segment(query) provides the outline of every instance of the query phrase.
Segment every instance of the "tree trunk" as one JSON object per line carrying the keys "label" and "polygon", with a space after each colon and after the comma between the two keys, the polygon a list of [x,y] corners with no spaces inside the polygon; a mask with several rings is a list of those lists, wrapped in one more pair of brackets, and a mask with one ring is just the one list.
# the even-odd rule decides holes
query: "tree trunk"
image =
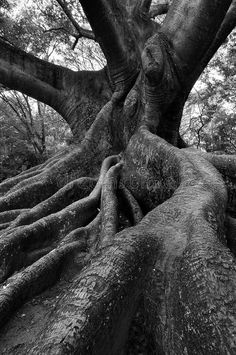
{"label": "tree trunk", "polygon": [[[185,101],[200,72],[207,63],[220,41],[222,28],[232,29],[226,23],[235,7],[230,1],[173,1],[161,28],[151,21],[149,10],[152,1],[128,1],[80,0],[83,8],[107,60],[107,69],[99,72],[72,72],[44,62],[18,51],[0,41],[3,51],[0,55],[0,80],[3,84],[31,95],[57,109],[67,121],[77,137],[90,126],[80,144],[71,150],[67,149],[44,163],[0,184],[0,255],[0,277],[1,281],[0,302],[1,327],[0,348],[2,354],[120,354],[131,353],[129,335],[136,312],[142,312],[147,334],[153,342],[153,354],[234,354],[236,350],[235,320],[236,278],[235,249],[235,187],[236,157],[214,156],[186,148],[178,133]],[[94,117],[84,123],[91,101],[94,105],[89,115]],[[20,77],[24,83],[23,87],[15,79]],[[48,70],[47,76],[42,69]]]}

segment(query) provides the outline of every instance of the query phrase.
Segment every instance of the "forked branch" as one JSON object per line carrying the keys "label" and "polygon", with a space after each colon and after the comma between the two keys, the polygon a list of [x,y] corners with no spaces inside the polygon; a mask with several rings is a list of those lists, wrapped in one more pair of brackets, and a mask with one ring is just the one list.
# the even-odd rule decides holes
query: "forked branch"
{"label": "forked branch", "polygon": [[78,32],[77,35],[73,35],[76,36],[78,38],[82,37],[90,39],[95,40],[95,37],[93,32],[80,26],[76,20],[75,19],[65,1],[61,0],[56,0],[57,2],[61,7],[67,17],[73,25],[77,31]]}
{"label": "forked branch", "polygon": [[126,87],[130,87],[138,73],[139,63],[139,55],[135,39],[127,20],[128,14],[124,6],[117,0],[110,2],[103,0],[81,0],[80,2],[98,41],[102,49],[107,60],[110,73],[117,90],[122,90]]}

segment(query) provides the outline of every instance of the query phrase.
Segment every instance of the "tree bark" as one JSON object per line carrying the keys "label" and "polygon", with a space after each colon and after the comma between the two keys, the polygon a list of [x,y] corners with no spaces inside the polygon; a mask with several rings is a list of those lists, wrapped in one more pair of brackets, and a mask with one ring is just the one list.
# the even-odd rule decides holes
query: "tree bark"
{"label": "tree bark", "polygon": [[60,113],[69,125],[75,137],[83,137],[86,131],[92,123],[93,119],[111,95],[111,90],[109,81],[105,69],[95,72],[86,71],[76,72],[56,65],[37,58],[33,55],[11,45],[0,39],[0,80],[3,85],[11,89],[20,91],[50,106]]}
{"label": "tree bark", "polygon": [[1,42],[0,67],[0,82],[46,102],[62,113],[77,137],[87,127],[85,122],[87,105],[93,104],[92,118],[88,123],[89,128],[78,146],[57,155],[41,165],[0,184],[0,243],[1,265],[0,314],[2,330],[0,344],[1,354],[124,354],[130,351],[127,347],[129,331],[141,300],[146,327],[153,340],[154,354],[234,354],[236,350],[235,323],[236,272],[234,231],[235,227],[235,157],[215,156],[189,149],[178,149],[184,146],[179,134],[182,111],[190,89],[212,53],[225,37],[220,35],[234,8],[234,2],[228,1],[173,1],[161,28],[153,23],[149,14],[151,1],[80,1],[107,60],[107,68],[97,72],[75,72],[49,64]]}

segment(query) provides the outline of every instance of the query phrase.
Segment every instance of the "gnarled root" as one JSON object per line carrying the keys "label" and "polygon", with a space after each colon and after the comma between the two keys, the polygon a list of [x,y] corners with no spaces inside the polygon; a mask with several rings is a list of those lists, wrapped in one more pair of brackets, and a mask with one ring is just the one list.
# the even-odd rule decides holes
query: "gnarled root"
{"label": "gnarled root", "polygon": [[[15,224],[13,223],[2,235],[0,241],[0,253],[1,257],[0,276],[0,280],[4,281],[13,271],[18,270],[25,264],[25,254],[35,248],[42,247],[42,246],[54,244],[61,240],[66,234],[77,228],[85,225],[96,215],[102,187],[103,181],[111,164],[116,163],[120,159],[116,156],[112,156],[105,159],[102,165],[100,175],[97,183],[90,195],[72,203],[72,204],[57,212],[44,217],[25,227],[17,226],[21,220],[17,219]],[[52,207],[57,208],[61,207],[59,198],[64,195],[64,189],[62,192],[57,194],[53,199]],[[29,212],[21,218],[35,216],[34,212]],[[84,180],[80,180],[79,185],[84,182]],[[46,201],[43,206],[48,206]],[[49,207],[52,200],[52,198],[49,202]],[[87,180],[91,183],[91,178]],[[77,187],[78,189],[78,182],[76,182]],[[40,212],[40,205],[38,209]]]}
{"label": "gnarled root", "polygon": [[134,225],[135,225],[141,221],[143,217],[143,214],[141,209],[138,203],[132,194],[125,186],[123,183],[120,183],[118,193],[119,191],[119,197],[121,201],[123,209],[124,209],[127,215],[133,224]]}
{"label": "gnarled root", "polygon": [[[153,175],[152,161],[155,157],[156,166],[162,166],[164,158],[166,165],[170,164],[173,169],[172,177],[178,176],[179,186],[168,200],[153,210],[142,220],[141,225],[146,224],[147,240],[151,234],[155,233],[159,246],[155,265],[147,281],[145,296],[146,314],[156,342],[157,352],[169,353],[176,348],[176,353],[193,352],[212,354],[216,352],[226,354],[236,348],[235,337],[235,314],[233,301],[236,295],[236,270],[235,259],[226,245],[226,240],[224,234],[224,218],[227,199],[226,189],[222,178],[212,165],[199,155],[180,151],[147,132],[145,129],[141,129],[140,134],[133,138],[128,149],[132,150],[132,145],[136,146],[136,154],[140,154],[140,159],[149,149],[149,156],[143,156],[146,160],[146,166],[150,179]],[[143,194],[149,194],[148,185],[141,180]],[[134,169],[130,172],[135,176],[135,164],[139,178],[139,167],[133,159]],[[140,144],[145,141],[145,152]],[[164,147],[166,154],[161,153]],[[158,194],[158,183],[155,187]],[[140,149],[137,149],[137,139]],[[125,182],[129,181],[126,175]],[[136,187],[135,194],[139,191]],[[138,195],[141,201],[142,196]]]}
{"label": "gnarled root", "polygon": [[27,299],[42,291],[53,284],[57,280],[62,264],[63,260],[68,254],[77,252],[78,250],[82,252],[85,247],[85,243],[82,241],[78,241],[55,249],[51,251],[23,271],[14,275],[10,278],[1,286],[0,293],[0,326],[4,325],[5,322],[9,316],[11,316],[12,312]]}
{"label": "gnarled root", "polygon": [[[233,309],[236,289],[236,274],[235,259],[228,248],[224,232],[224,219],[227,200],[226,189],[222,178],[212,164],[202,157],[189,151],[176,149],[143,127],[132,137],[121,164],[118,157],[111,157],[104,161],[97,183],[89,196],[77,201],[57,212],[44,217],[28,226],[12,228],[2,234],[3,248],[10,254],[21,252],[30,259],[35,260],[32,254],[36,244],[42,257],[23,271],[14,275],[8,299],[13,299],[14,288],[18,291],[23,303],[27,299],[23,289],[31,284],[33,295],[54,283],[59,276],[62,262],[69,254],[78,246],[75,258],[81,259],[80,266],[75,268],[68,282],[61,282],[56,305],[52,314],[42,322],[37,333],[21,346],[21,353],[42,354],[93,354],[115,354],[124,351],[130,324],[141,297],[144,297],[144,312],[152,331],[157,352],[169,354],[174,349],[180,354],[188,353],[227,354],[236,348],[234,333],[235,313]],[[135,226],[118,232],[119,208],[125,200],[132,212],[126,214]],[[3,317],[7,318],[13,310],[13,301],[3,309]],[[25,284],[20,284],[19,275],[26,275],[28,270],[34,270]],[[42,288],[33,285],[33,279],[41,280]],[[12,265],[5,273],[5,277],[13,271]],[[87,206],[91,214],[84,215]],[[62,274],[71,269],[67,267],[62,270]],[[3,291],[3,305],[7,305]],[[42,299],[47,300],[47,295],[43,292]],[[33,309],[33,305],[27,304],[28,310]],[[69,250],[67,254],[58,250]],[[148,213],[142,218],[142,211]],[[11,286],[11,278],[6,281]],[[45,221],[44,227],[39,226]]]}
{"label": "gnarled root", "polygon": [[29,210],[20,214],[11,225],[13,227],[32,223],[37,220],[50,214],[55,213],[61,210],[79,199],[83,198],[90,193],[95,186],[97,180],[88,177],[84,178],[77,179],[73,181],[66,185],[50,197]]}

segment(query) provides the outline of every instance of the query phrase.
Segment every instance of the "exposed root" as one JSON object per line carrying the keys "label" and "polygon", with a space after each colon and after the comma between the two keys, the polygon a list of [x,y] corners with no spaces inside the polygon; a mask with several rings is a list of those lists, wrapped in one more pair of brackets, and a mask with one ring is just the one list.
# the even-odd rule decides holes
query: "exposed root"
{"label": "exposed root", "polygon": [[[192,349],[205,354],[218,352],[224,354],[231,350],[236,348],[235,337],[235,314],[233,300],[236,296],[236,270],[235,259],[227,247],[224,235],[224,218],[227,199],[227,195],[223,179],[214,167],[202,157],[189,151],[187,154],[170,146],[142,128],[139,134],[130,141],[130,151],[135,145],[135,152],[140,155],[138,162],[133,155],[133,169],[129,172],[139,171],[140,160],[146,162],[146,169],[152,172],[152,162],[155,161],[156,166],[161,167],[164,160],[167,167],[169,163],[173,168],[172,178],[178,174],[179,186],[170,198],[149,213],[143,219],[138,226],[146,225],[147,242],[151,235],[155,234],[159,245],[154,271],[149,275],[147,288],[145,292],[145,302],[148,318],[148,322],[153,330],[157,348],[157,353],[169,353],[174,349],[181,354]],[[143,198],[149,191],[141,179],[143,190]],[[152,147],[148,156],[143,155]],[[145,146],[145,151],[142,146],[142,141]]]}
{"label": "exposed root", "polygon": [[97,183],[90,195],[79,200],[66,207],[60,211],[49,215],[38,220],[28,226],[20,227],[15,227],[13,223],[11,230],[11,228],[3,233],[0,240],[0,253],[1,257],[0,280],[3,281],[13,272],[20,269],[24,265],[25,255],[29,250],[36,249],[45,245],[53,245],[53,243],[58,244],[62,238],[76,228],[86,225],[97,213],[98,204],[100,199],[101,191],[104,178],[111,165],[119,161],[119,156],[112,156],[105,159],[102,165],[99,178]]}
{"label": "exposed root", "polygon": [[116,195],[116,191],[119,182],[118,177],[120,171],[123,164],[119,163],[109,169],[104,180],[102,188],[101,206],[102,220],[102,227],[100,241],[100,247],[103,247],[111,243],[112,243],[113,238],[117,231],[118,225],[118,200]]}
{"label": "exposed root", "polygon": [[57,153],[55,153],[52,157],[48,159],[44,162],[38,165],[24,171],[19,174],[18,176],[23,176],[29,173],[29,172],[33,172],[37,170],[42,170],[45,168],[51,167],[51,166],[64,156],[70,152],[71,148],[69,147],[67,148],[62,150]]}
{"label": "exposed root", "polygon": [[120,183],[118,192],[122,203],[122,207],[125,211],[131,221],[133,225],[135,225],[141,221],[143,217],[143,214],[141,208],[136,200],[130,191],[126,188],[124,184]]}
{"label": "exposed root", "polygon": [[[7,193],[5,197],[0,198],[0,212],[10,210],[21,208],[31,208],[49,197],[66,184],[78,178],[82,175],[88,175],[95,172],[97,168],[93,161],[96,159],[96,154],[89,151],[89,142],[85,141],[83,146],[77,149],[62,159],[61,159],[49,169],[41,173],[34,177],[24,180],[15,186]],[[88,153],[90,158],[88,158]]]}
{"label": "exposed root", "polygon": [[89,194],[95,186],[96,182],[96,179],[88,178],[82,178],[75,180],[66,185],[50,197],[26,212],[21,213],[17,219],[10,225],[13,227],[29,224],[34,222],[37,220],[53,213],[55,213],[63,209],[67,206]]}
{"label": "exposed root", "polygon": [[[99,237],[101,216],[100,212],[95,219],[85,227],[79,227],[85,225],[93,216],[97,214],[97,208],[104,180],[111,165],[119,161],[119,157],[113,156],[105,159],[102,165],[99,178],[96,184],[94,179],[88,178],[82,178],[71,183],[50,198],[35,208],[20,216],[7,232],[3,234],[0,241],[1,265],[1,281],[3,281],[13,272],[34,262],[34,264],[7,280],[3,287],[2,295],[0,295],[0,309],[1,325],[20,304],[33,295],[36,294],[55,282],[64,257],[73,251],[80,250],[88,250],[95,242]],[[91,191],[91,187],[94,187],[89,196],[71,204],[59,212],[51,214],[32,223],[32,217],[37,215],[39,219],[43,211],[49,213],[55,210],[63,207],[63,203],[70,203]],[[9,218],[19,214],[20,211],[4,212],[1,217]],[[31,219],[27,222],[33,224],[23,227],[15,227],[27,217]],[[53,245],[59,244],[57,248],[52,251]]]}
{"label": "exposed root", "polygon": [[[0,240],[3,279],[21,267],[40,258],[31,266],[7,280],[6,291],[0,304],[4,320],[27,298],[27,292],[32,286],[32,294],[37,294],[57,280],[60,270],[60,266],[65,257],[78,247],[78,258],[82,257],[84,269],[78,276],[78,269],[65,287],[61,289],[53,315],[43,325],[40,333],[35,340],[35,347],[28,349],[33,354],[93,354],[97,348],[103,354],[121,353],[127,338],[128,330],[141,296],[144,295],[148,323],[154,331],[157,352],[169,354],[173,348],[180,354],[196,349],[201,353],[207,354],[219,352],[223,354],[235,347],[233,302],[236,288],[236,274],[235,259],[227,247],[224,235],[224,218],[227,196],[223,180],[211,163],[188,150],[178,150],[142,127],[131,139],[125,155],[122,183],[118,192],[121,202],[125,202],[131,211],[129,217],[136,226],[118,232],[118,210],[117,189],[122,164],[117,156],[107,158],[103,163],[97,183],[89,196],[73,203],[60,211],[44,217],[28,226],[14,228],[3,233]],[[144,218],[140,206],[148,212]],[[98,213],[101,201],[101,211]]]}
{"label": "exposed root", "polygon": [[[48,198],[65,185],[70,182],[83,176],[90,176],[98,173],[98,167],[104,159],[110,153],[113,148],[110,144],[111,134],[108,123],[111,119],[111,114],[115,106],[114,104],[116,100],[112,99],[103,107],[90,128],[80,146],[75,148],[73,151],[65,155],[63,151],[59,155],[47,162],[27,172],[22,173],[22,175],[10,181],[3,182],[3,186],[0,186],[4,191],[11,186],[5,197],[0,198],[0,212],[10,210],[21,208],[31,208]],[[37,176],[29,177],[32,174]],[[41,169],[43,171],[38,173]]]}
{"label": "exposed root", "polygon": [[9,179],[3,181],[0,185],[0,193],[1,195],[5,193],[10,189],[24,180],[32,177],[36,176],[42,172],[42,170],[36,170],[23,174],[25,175],[18,175]]}
{"label": "exposed root", "polygon": [[[43,164],[39,164],[28,169],[23,171],[17,175],[18,176],[23,176],[29,174],[27,173],[36,172],[38,170],[42,170],[41,167],[42,166],[46,163],[41,163]],[[7,181],[14,178],[15,177],[17,177],[15,176],[13,177],[12,177],[8,179],[5,180]]]}
{"label": "exposed root", "polygon": [[113,241],[113,245],[108,248],[104,248],[102,253],[97,257],[92,262],[80,275],[76,275],[71,283],[61,294],[58,300],[53,319],[51,318],[35,341],[35,346],[32,350],[32,354],[63,354],[68,353],[91,354],[98,348],[101,354],[114,354],[119,352],[120,345],[125,343],[131,319],[135,311],[142,288],[141,281],[152,263],[155,249],[155,242],[152,237],[147,244],[143,229],[142,234],[131,228],[116,235]]}
{"label": "exposed root", "polygon": [[73,230],[73,231],[66,235],[66,237],[62,239],[61,245],[78,241],[79,240],[83,239],[86,241],[88,248],[88,252],[89,250],[91,254],[91,248],[93,248],[96,244],[98,240],[99,234],[100,236],[101,226],[101,213],[100,211],[97,215],[87,226],[78,228]]}
{"label": "exposed root", "polygon": [[[55,164],[60,160],[63,155],[65,155],[65,151],[64,153],[57,154],[43,163],[26,170],[22,172],[16,176],[7,179],[3,181],[0,185],[0,194],[3,194],[7,192],[16,185],[25,180],[40,174],[40,173],[44,172]],[[20,185],[18,185],[18,188],[20,188]]]}
{"label": "exposed root", "polygon": [[14,210],[3,212],[0,213],[0,223],[10,222],[12,221],[18,216],[22,213],[26,212],[29,210],[27,209],[16,209],[18,210]]}
{"label": "exposed root", "polygon": [[0,226],[0,231],[4,231],[3,230],[8,228],[10,224],[11,223],[7,222],[5,223],[1,223]]}
{"label": "exposed root", "polygon": [[2,281],[16,270],[18,270],[23,266],[25,254],[28,250],[37,248],[46,243],[47,244],[57,243],[57,240],[61,238],[74,229],[84,225],[90,221],[96,214],[97,210],[98,198],[86,197],[58,212],[43,218],[35,222],[28,226],[21,227],[16,227],[13,231],[9,230],[9,233],[5,233],[1,236],[0,243],[0,257],[1,255],[0,280]]}
{"label": "exposed root", "polygon": [[62,265],[63,260],[68,254],[84,250],[84,243],[79,241],[77,242],[71,243],[53,250],[23,271],[14,275],[3,284],[0,291],[0,326],[2,326],[11,315],[13,311],[19,307],[24,301],[41,292],[46,288],[52,285],[58,278]]}
{"label": "exposed root", "polygon": [[228,192],[228,199],[227,212],[231,214],[232,217],[236,217],[236,155],[230,155],[222,154],[222,155],[207,153],[190,148],[185,149],[193,154],[197,154],[200,155],[213,164],[216,168],[222,175],[226,184]]}
{"label": "exposed root", "polygon": [[[31,208],[56,192],[57,188],[53,181],[49,181],[44,175],[39,174],[37,177],[39,179],[36,181],[30,182],[23,187],[18,190],[18,189],[13,192],[9,192],[5,197],[0,198],[0,212],[18,209],[25,208]],[[30,179],[34,179],[36,178],[28,178]]]}

